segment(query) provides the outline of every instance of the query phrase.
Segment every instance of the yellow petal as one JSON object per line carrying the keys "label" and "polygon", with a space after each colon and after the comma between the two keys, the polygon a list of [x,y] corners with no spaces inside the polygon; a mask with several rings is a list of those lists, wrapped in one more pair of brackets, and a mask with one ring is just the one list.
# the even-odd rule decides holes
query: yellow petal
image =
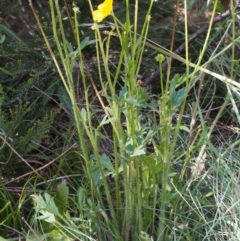
{"label": "yellow petal", "polygon": [[107,6],[105,2],[99,5],[98,6],[98,10],[103,10],[104,12],[104,8],[108,7]]}
{"label": "yellow petal", "polygon": [[101,22],[106,16],[104,16],[103,12],[99,10],[95,10],[94,12],[93,10],[92,17],[93,15],[93,20],[97,22]]}
{"label": "yellow petal", "polygon": [[97,22],[100,22],[109,15],[111,14],[113,6],[113,0],[105,0],[103,3],[98,6],[98,10],[96,10],[92,12],[93,20]]}

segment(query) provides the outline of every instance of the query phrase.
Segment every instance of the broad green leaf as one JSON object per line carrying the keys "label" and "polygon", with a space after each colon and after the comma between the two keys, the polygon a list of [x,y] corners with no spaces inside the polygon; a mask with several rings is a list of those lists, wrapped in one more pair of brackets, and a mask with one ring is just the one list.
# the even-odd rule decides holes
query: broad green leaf
{"label": "broad green leaf", "polygon": [[139,236],[141,241],[153,241],[153,239],[145,232],[141,231],[140,236]]}
{"label": "broad green leaf", "polygon": [[87,118],[87,113],[85,108],[82,108],[81,111],[81,115],[84,121],[86,122]]}
{"label": "broad green leaf", "polygon": [[101,155],[100,158],[101,161],[103,166],[108,170],[111,172],[114,172],[114,168],[111,161],[109,157],[108,157],[105,153]]}
{"label": "broad green leaf", "polygon": [[45,200],[41,195],[32,195],[33,200],[36,206],[37,213],[43,210],[54,214],[55,215],[59,215],[59,212],[57,207],[53,199],[48,193],[44,193]]}
{"label": "broad green leaf", "polygon": [[146,156],[143,161],[144,166],[148,169],[148,171],[154,174],[159,173],[162,169],[162,164],[157,162],[157,160],[156,160],[154,155],[149,155],[151,156]]}
{"label": "broad green leaf", "polygon": [[185,132],[190,133],[190,130],[187,126],[181,125],[179,128],[182,130],[187,131]]}
{"label": "broad green leaf", "polygon": [[63,86],[60,86],[58,89],[57,94],[59,99],[69,118],[72,123],[75,123],[73,111],[73,109],[72,105],[71,100],[67,92]]}
{"label": "broad green leaf", "polygon": [[55,216],[54,214],[47,211],[42,210],[40,211],[41,215],[39,216],[38,217],[39,220],[43,220],[49,223],[53,223],[56,222]]}
{"label": "broad green leaf", "polygon": [[[114,168],[111,161],[109,157],[108,157],[105,153],[101,155],[100,158],[101,163],[103,167],[107,169],[109,171],[111,172],[109,173],[114,173]],[[97,160],[97,159],[96,155],[92,154],[94,155],[91,155],[91,158],[95,160]]]}
{"label": "broad green leaf", "polygon": [[98,127],[98,129],[102,126],[110,123],[117,118],[113,117],[115,118],[110,118],[106,115],[105,115]]}
{"label": "broad green leaf", "polygon": [[7,241],[7,240],[1,237],[0,236],[0,241]]}
{"label": "broad green leaf", "polygon": [[134,149],[132,154],[129,156],[133,157],[143,155],[145,154],[145,147],[143,145],[139,145],[141,146],[138,146]]}
{"label": "broad green leaf", "polygon": [[46,205],[46,210],[56,215],[59,215],[59,212],[57,207],[55,203],[53,198],[47,193],[44,193],[45,201],[46,199],[46,203],[47,207]]}
{"label": "broad green leaf", "polygon": [[185,90],[186,88],[185,87],[181,89],[176,92],[177,91],[173,91],[171,97],[170,95],[171,101],[171,105],[173,109],[174,109],[180,105],[185,96]]}
{"label": "broad green leaf", "polygon": [[0,44],[2,44],[5,40],[6,37],[4,36],[6,35],[0,34]]}
{"label": "broad green leaf", "polygon": [[52,241],[73,241],[77,239],[71,238],[70,238],[66,235],[65,235],[58,230],[53,230],[52,232],[48,233],[45,235],[47,239],[45,240]]}
{"label": "broad green leaf", "polygon": [[[35,234],[29,233],[28,233],[26,237],[26,241],[33,241],[40,240],[44,240],[44,238],[45,236],[41,234],[37,234],[35,229]],[[1,238],[0,240],[1,241]]]}
{"label": "broad green leaf", "polygon": [[86,195],[86,191],[83,187],[79,187],[77,194],[78,202],[79,207],[81,211],[82,211],[82,210],[85,206],[86,201],[87,197]]}
{"label": "broad green leaf", "polygon": [[59,184],[57,186],[57,194],[55,199],[59,208],[63,209],[61,210],[63,211],[67,208],[68,204],[69,190],[69,189],[66,183],[66,180],[64,180]]}

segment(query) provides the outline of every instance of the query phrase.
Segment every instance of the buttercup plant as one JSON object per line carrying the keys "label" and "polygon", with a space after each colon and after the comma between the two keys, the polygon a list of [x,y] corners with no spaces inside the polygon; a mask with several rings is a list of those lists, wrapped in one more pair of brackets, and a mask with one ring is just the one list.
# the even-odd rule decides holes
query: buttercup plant
{"label": "buttercup plant", "polygon": [[[71,101],[78,137],[78,153],[86,181],[79,182],[79,189],[78,202],[87,200],[78,207],[83,219],[89,217],[94,224],[99,237],[103,236],[106,229],[112,240],[139,240],[139,236],[143,233],[152,235],[164,241],[165,217],[169,193],[167,189],[169,182],[170,162],[169,157],[173,156],[174,149],[171,145],[172,119],[174,108],[181,103],[183,96],[180,91],[176,96],[173,107],[169,104],[168,86],[165,87],[166,92],[158,103],[151,103],[146,88],[140,88],[136,83],[142,61],[150,20],[150,14],[154,1],[151,1],[140,33],[138,33],[138,0],[135,1],[134,21],[131,22],[129,1],[126,1],[126,14],[125,23],[121,23],[113,14],[113,20],[115,24],[116,36],[121,47],[116,70],[109,68],[111,35],[103,35],[96,26],[95,30],[96,56],[98,64],[98,76],[96,76],[104,96],[104,102],[94,83],[93,78],[89,72],[80,65],[80,72],[82,77],[84,98],[86,106],[79,108],[76,96],[72,65],[73,59],[77,58],[80,64],[84,62],[79,31],[78,15],[81,11],[74,7],[74,20],[77,51],[72,52],[66,39],[62,21],[60,7],[51,0],[50,4],[54,37],[60,58],[58,63],[43,31],[44,38],[57,67],[63,83]],[[87,79],[91,81],[93,87],[104,111],[104,117],[98,120],[100,124],[95,128],[92,123],[93,111],[91,107],[88,93],[90,84]],[[92,11],[93,20],[97,23],[103,21],[105,17],[112,13],[113,0],[105,0],[96,10]],[[99,144],[102,130],[105,125],[111,125],[111,133],[107,133],[113,144],[107,153],[101,154],[102,150]],[[147,124],[143,124],[142,120],[147,117],[142,114],[148,108],[157,115],[161,117],[161,124],[157,119]],[[147,146],[150,142],[154,149],[154,153],[147,153]],[[120,89],[116,90],[117,83],[120,79],[123,83]],[[61,72],[60,64],[64,67],[65,75]],[[109,172],[113,179],[109,182]],[[158,185],[162,181],[162,190]],[[161,212],[156,208],[161,206]]]}

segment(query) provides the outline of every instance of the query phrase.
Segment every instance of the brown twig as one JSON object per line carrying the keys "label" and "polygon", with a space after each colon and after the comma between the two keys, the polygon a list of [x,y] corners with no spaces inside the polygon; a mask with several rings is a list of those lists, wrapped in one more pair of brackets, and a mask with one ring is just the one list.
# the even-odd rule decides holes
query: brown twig
{"label": "brown twig", "polygon": [[[189,43],[193,42],[194,40],[203,34],[207,31],[210,24],[211,23],[206,23],[205,25],[189,37],[188,42]],[[157,69],[149,78],[144,81],[143,87],[145,87],[151,84],[160,78],[160,69]],[[230,9],[215,17],[213,21],[213,25],[221,21],[222,21],[231,15],[231,13]],[[185,48],[185,43],[182,43],[177,49],[172,52],[179,55]],[[163,71],[167,69],[168,65],[168,60],[164,61],[162,65],[162,69]],[[239,2],[236,6],[236,10],[240,8],[240,4]]]}

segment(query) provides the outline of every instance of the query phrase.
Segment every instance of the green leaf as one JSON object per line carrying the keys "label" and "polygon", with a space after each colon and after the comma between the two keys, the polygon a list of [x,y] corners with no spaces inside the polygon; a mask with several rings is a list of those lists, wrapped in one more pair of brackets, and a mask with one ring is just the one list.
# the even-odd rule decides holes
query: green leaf
{"label": "green leaf", "polygon": [[153,239],[145,232],[141,231],[140,236],[139,236],[141,241],[152,241]]}
{"label": "green leaf", "polygon": [[65,212],[66,209],[68,205],[69,189],[67,185],[66,180],[64,180],[58,185],[57,186],[57,194],[55,198],[55,200],[59,209],[61,209],[61,211]]}
{"label": "green leaf", "polygon": [[16,41],[26,48],[27,49],[29,49],[29,47],[16,33],[9,28],[3,24],[0,24],[0,32],[3,32],[4,33],[15,41]]}
{"label": "green leaf", "polygon": [[129,156],[133,157],[143,155],[145,154],[145,147],[142,145],[135,147],[135,149],[134,149],[132,154]]}
{"label": "green leaf", "polygon": [[70,238],[63,234],[58,230],[55,230],[51,231],[52,232],[46,234],[46,240],[51,241],[71,241],[76,240],[71,238]]}
{"label": "green leaf", "polygon": [[116,119],[114,116],[114,118],[110,118],[106,115],[105,115],[98,127],[98,129],[102,126],[110,123]]}
{"label": "green leaf", "polygon": [[[44,240],[44,238],[45,236],[41,234],[37,234],[35,229],[35,234],[33,234],[29,232],[26,237],[26,241],[33,241],[40,240]],[[1,241],[1,238],[0,240]]]}
{"label": "green leaf", "polygon": [[[113,174],[114,172],[115,171],[111,161],[109,157],[108,157],[105,153],[101,155],[100,158],[101,163],[104,168],[105,168]],[[91,158],[95,160],[97,160],[97,159],[96,155],[92,154],[94,155],[91,155]]]}
{"label": "green leaf", "polygon": [[33,200],[36,206],[36,208],[35,206],[37,212],[44,211],[46,211],[54,214],[55,215],[60,215],[59,211],[53,199],[48,193],[44,193],[45,200],[41,195],[32,195]]}
{"label": "green leaf", "polygon": [[187,131],[185,132],[190,133],[190,130],[187,126],[181,125],[179,128],[182,130]]}
{"label": "green leaf", "polygon": [[2,44],[5,40],[6,37],[4,36],[6,35],[0,34],[0,44]]}
{"label": "green leaf", "polygon": [[53,198],[47,193],[44,193],[44,195],[46,202],[46,210],[56,215],[59,215],[59,212],[57,207],[55,203]]}
{"label": "green leaf", "polygon": [[86,122],[87,118],[87,113],[85,108],[82,108],[81,111],[81,115],[84,121]]}
{"label": "green leaf", "polygon": [[57,94],[59,99],[69,118],[72,123],[75,123],[73,111],[73,109],[72,105],[71,100],[67,92],[63,86],[60,86],[58,89]]}
{"label": "green leaf", "polygon": [[154,174],[155,174],[159,173],[162,169],[162,164],[156,161],[158,160],[155,159],[155,155],[149,155],[151,156],[146,156],[144,159],[143,163],[148,170],[150,172]]}
{"label": "green leaf", "polygon": [[183,88],[176,92],[177,91],[173,91],[171,97],[170,95],[171,100],[171,104],[173,109],[174,109],[180,105],[185,96],[185,90],[186,88],[185,87]]}
{"label": "green leaf", "polygon": [[217,11],[218,12],[222,13],[227,10],[223,5],[221,2],[222,1],[215,0],[212,0],[212,2],[214,5],[216,1],[217,1],[217,9],[216,7]]}
{"label": "green leaf", "polygon": [[125,99],[127,95],[128,91],[127,91],[126,87],[122,87],[120,91],[119,92],[119,100],[121,101]]}
{"label": "green leaf", "polygon": [[[85,47],[92,44],[96,42],[97,41],[93,40],[89,41],[89,37],[85,37],[84,39],[80,44],[80,50],[84,49]],[[77,55],[79,52],[79,51],[77,48],[75,52]]]}
{"label": "green leaf", "polygon": [[86,192],[86,191],[83,187],[79,187],[78,191],[77,192],[77,196],[79,208],[81,211],[84,209],[87,197]]}
{"label": "green leaf", "polygon": [[87,46],[91,43],[94,43],[96,41],[90,41],[92,42],[89,41],[89,37],[85,37],[84,39],[80,44],[80,48],[81,50]]}
{"label": "green leaf", "polygon": [[111,161],[110,160],[110,159],[105,153],[101,155],[100,158],[101,161],[103,166],[108,170],[111,172],[114,172],[114,168]]}
{"label": "green leaf", "polygon": [[53,223],[56,222],[55,216],[54,214],[47,211],[42,210],[40,211],[41,215],[39,216],[38,217],[39,220],[43,220],[49,223]]}
{"label": "green leaf", "polygon": [[0,241],[7,241],[7,240],[1,237],[0,236]]}

